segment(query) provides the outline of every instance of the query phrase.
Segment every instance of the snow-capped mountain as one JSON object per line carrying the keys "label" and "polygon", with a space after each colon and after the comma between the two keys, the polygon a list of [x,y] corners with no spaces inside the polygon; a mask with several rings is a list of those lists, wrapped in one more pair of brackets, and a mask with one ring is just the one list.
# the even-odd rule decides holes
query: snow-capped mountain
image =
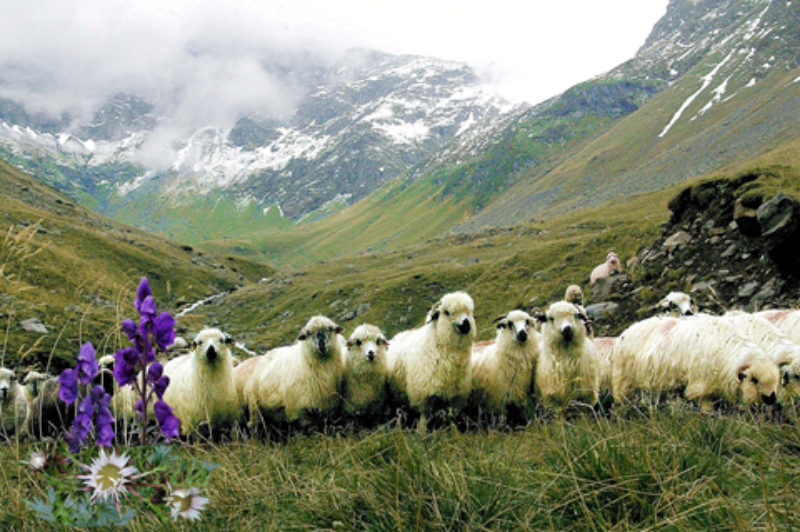
{"label": "snow-capped mountain", "polygon": [[[152,103],[121,91],[95,112],[89,123],[81,123],[68,116],[54,117],[29,112],[19,103],[6,99],[0,100],[0,155],[79,199],[91,196],[101,210],[112,213],[149,198],[165,199],[172,205],[186,205],[209,193],[240,205],[254,202],[264,210],[276,204],[284,215],[295,220],[334,202],[348,204],[361,198],[459,136],[488,123],[511,109],[511,105],[484,89],[475,73],[464,64],[414,56],[399,56],[355,50],[334,64],[307,61],[298,67],[303,79],[299,83],[291,63],[264,60],[264,68],[291,73],[300,93],[294,113],[283,117],[243,115],[229,129],[212,124],[196,128],[183,137],[161,136],[171,117],[158,115]],[[149,154],[156,144],[160,152],[156,165]],[[45,157],[50,170],[43,176],[39,167]],[[145,224],[148,220],[126,219]]]}

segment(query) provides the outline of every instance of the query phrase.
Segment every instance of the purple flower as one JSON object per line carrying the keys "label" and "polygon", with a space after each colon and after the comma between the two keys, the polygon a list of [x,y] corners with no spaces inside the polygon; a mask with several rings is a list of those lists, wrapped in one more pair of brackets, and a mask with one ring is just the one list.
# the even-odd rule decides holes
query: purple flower
{"label": "purple flower", "polygon": [[97,440],[99,444],[105,447],[111,447],[115,434],[112,426],[114,419],[108,407],[111,399],[110,395],[106,393],[97,408],[97,413],[95,423],[98,431],[97,434]]}
{"label": "purple flower", "polygon": [[162,364],[156,361],[149,366],[148,371],[148,379],[150,383],[154,383],[162,376],[163,372],[163,368]]}
{"label": "purple flower", "polygon": [[122,349],[115,354],[115,362],[113,375],[121,387],[131,382],[136,376],[136,368],[139,361],[139,356],[137,350],[131,347],[127,347]]}
{"label": "purple flower", "polygon": [[77,359],[79,360],[76,368],[78,372],[78,377],[81,383],[85,385],[89,384],[99,372],[99,367],[95,357],[95,350],[90,342],[86,342],[80,349]]}
{"label": "purple flower", "polygon": [[179,433],[179,421],[177,417],[173,415],[172,410],[164,401],[160,399],[154,404],[154,411],[160,428],[165,437],[169,439],[178,437]]}
{"label": "purple flower", "polygon": [[63,438],[67,442],[70,452],[74,454],[78,452],[83,442],[80,437],[77,433],[74,427],[64,434]]}
{"label": "purple flower", "polygon": [[174,326],[175,322],[174,318],[167,312],[163,312],[156,317],[153,321],[153,332],[158,346],[165,352],[170,345],[174,342],[175,336]]}
{"label": "purple flower", "polygon": [[78,396],[78,371],[75,369],[66,369],[59,375],[58,380],[60,384],[58,392],[58,396],[60,400],[68,404],[74,403]]}
{"label": "purple flower", "polygon": [[146,299],[147,299],[149,296],[154,307],[154,303],[152,299],[152,293],[150,288],[149,283],[146,277],[142,277],[139,285],[137,291],[137,297],[134,302],[135,308],[141,314],[146,313],[142,311],[142,307]]}
{"label": "purple flower", "polygon": [[136,343],[136,338],[137,326],[135,322],[131,319],[127,319],[122,322],[122,328],[132,343]]}
{"label": "purple flower", "polygon": [[164,393],[170,382],[169,376],[163,375],[153,383],[153,389],[159,399],[163,399]]}

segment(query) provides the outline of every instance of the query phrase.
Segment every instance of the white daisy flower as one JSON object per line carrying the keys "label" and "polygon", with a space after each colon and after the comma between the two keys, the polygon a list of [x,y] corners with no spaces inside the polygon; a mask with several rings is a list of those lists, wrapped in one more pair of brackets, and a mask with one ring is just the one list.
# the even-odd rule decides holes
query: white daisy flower
{"label": "white daisy flower", "polygon": [[116,503],[119,499],[119,495],[128,491],[126,485],[137,471],[135,467],[128,465],[129,458],[125,454],[117,455],[115,449],[110,455],[106,455],[104,450],[100,448],[100,455],[93,461],[91,466],[82,466],[89,470],[88,474],[78,476],[86,486],[94,489],[92,500],[104,500],[111,497]]}
{"label": "white daisy flower", "polygon": [[37,471],[43,469],[46,464],[47,458],[45,454],[41,452],[35,451],[31,453],[30,461],[26,462],[22,462],[29,465],[32,470]]}
{"label": "white daisy flower", "polygon": [[188,489],[171,490],[170,494],[165,498],[166,502],[171,509],[171,515],[176,521],[178,517],[183,517],[190,520],[198,520],[201,512],[209,502],[209,498],[199,496],[199,490],[193,487]]}

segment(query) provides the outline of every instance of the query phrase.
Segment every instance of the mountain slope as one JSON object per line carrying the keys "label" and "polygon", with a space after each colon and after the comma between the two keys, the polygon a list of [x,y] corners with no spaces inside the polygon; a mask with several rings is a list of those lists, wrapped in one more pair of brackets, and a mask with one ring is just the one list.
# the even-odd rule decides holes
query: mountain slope
{"label": "mountain slope", "polygon": [[[75,203],[60,193],[0,161],[0,225],[6,234],[0,241],[0,316],[3,326],[2,354],[4,363],[14,366],[18,363],[58,369],[73,363],[79,345],[88,339],[104,349],[117,344],[120,332],[116,327],[119,317],[132,317],[135,312],[131,304],[141,275],[149,278],[161,310],[173,311],[188,302],[221,292],[270,274],[270,268],[240,259],[215,257],[186,246],[181,246],[102,217]],[[44,335],[23,330],[19,323],[30,318],[38,319],[50,332]],[[180,320],[179,326],[184,330],[195,323]]]}

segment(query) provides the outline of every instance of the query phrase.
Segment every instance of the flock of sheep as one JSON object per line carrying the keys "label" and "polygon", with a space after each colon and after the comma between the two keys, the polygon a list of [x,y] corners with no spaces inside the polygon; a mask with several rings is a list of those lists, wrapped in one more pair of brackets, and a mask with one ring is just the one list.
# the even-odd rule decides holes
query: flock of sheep
{"label": "flock of sheep", "polygon": [[[341,422],[365,426],[386,422],[405,411],[405,420],[424,430],[432,420],[489,419],[496,423],[525,423],[530,402],[557,413],[576,406],[597,409],[603,398],[611,398],[615,408],[644,401],[651,404],[681,396],[706,410],[722,403],[731,406],[785,403],[800,395],[800,310],[773,310],[756,313],[730,312],[722,316],[694,314],[688,295],[673,291],[661,303],[669,313],[634,323],[617,338],[593,338],[578,286],[571,286],[563,299],[536,316],[515,309],[496,319],[497,334],[495,340],[477,342],[473,299],[465,292],[448,293],[432,306],[422,327],[401,332],[388,341],[376,325],[359,325],[346,340],[340,326],[324,316],[314,316],[305,324],[294,343],[238,362],[230,351],[231,338],[218,329],[203,329],[191,344],[190,352],[166,362],[163,372],[172,379],[164,398],[181,420],[182,434],[190,435],[199,430],[223,431],[236,426],[250,431],[317,427]],[[12,370],[0,370],[0,391],[3,431],[40,434],[45,423],[57,431],[54,413],[64,422],[70,414],[57,405],[57,380],[31,371],[19,385]],[[128,387],[114,392],[113,404],[118,423],[129,421],[133,415],[133,397]],[[104,357],[100,377],[111,390],[115,387],[107,366],[110,357]]]}

